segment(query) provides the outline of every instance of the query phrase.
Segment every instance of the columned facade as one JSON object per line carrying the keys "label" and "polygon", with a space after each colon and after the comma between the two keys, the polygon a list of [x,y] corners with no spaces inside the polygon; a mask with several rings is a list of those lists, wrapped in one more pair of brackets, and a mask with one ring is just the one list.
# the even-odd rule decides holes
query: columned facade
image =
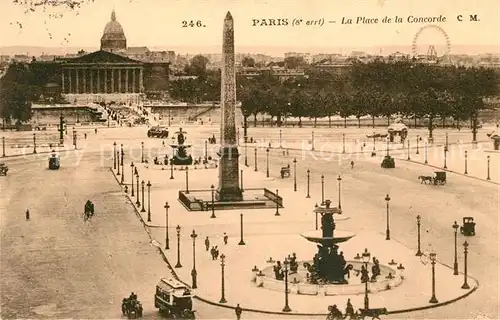
{"label": "columned facade", "polygon": [[63,94],[86,94],[139,93],[143,93],[143,77],[144,73],[142,64],[102,64],[97,63],[87,64],[72,63],[63,65],[61,77]]}

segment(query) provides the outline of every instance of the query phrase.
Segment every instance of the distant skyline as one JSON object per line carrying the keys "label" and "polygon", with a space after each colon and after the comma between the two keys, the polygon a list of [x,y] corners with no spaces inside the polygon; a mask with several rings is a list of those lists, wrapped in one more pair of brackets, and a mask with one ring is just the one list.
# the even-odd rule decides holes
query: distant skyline
{"label": "distant skyline", "polygon": [[[380,20],[385,16],[392,18],[397,15],[405,20],[407,16],[446,16],[447,22],[435,23],[445,31],[451,43],[451,53],[500,53],[500,38],[495,30],[500,30],[499,14],[500,0],[480,0],[476,2],[465,0],[358,0],[347,2],[340,0],[300,0],[295,1],[277,0],[270,1],[254,0],[219,0],[215,1],[193,0],[96,0],[92,3],[84,4],[78,11],[64,10],[60,8],[47,8],[45,12],[39,6],[35,12],[25,13],[26,7],[12,4],[12,0],[1,0],[0,5],[1,18],[0,25],[0,47],[27,46],[59,48],[99,48],[99,42],[105,25],[110,19],[113,7],[125,33],[128,47],[144,46],[183,53],[219,53],[221,48],[222,22],[227,11],[231,11],[235,21],[235,43],[237,52],[259,53],[280,56],[289,51],[320,53],[348,52],[356,50],[387,54],[397,51],[410,52],[415,34],[428,23],[399,23],[382,24]],[[253,26],[253,19],[288,18],[290,23],[293,18],[316,20],[323,18],[325,22],[323,26],[289,26],[259,27]],[[437,29],[424,29],[417,43],[419,53],[425,53],[429,44],[435,45],[438,51],[444,51],[446,39]],[[341,25],[342,17],[355,20],[357,16],[379,19],[379,23],[374,25],[359,24]],[[182,20],[199,20],[207,27],[195,28],[182,28]],[[474,22],[469,21],[469,14],[477,15],[480,21]],[[50,14],[64,13],[61,18],[51,18]],[[463,22],[456,21],[459,14],[463,15]]]}

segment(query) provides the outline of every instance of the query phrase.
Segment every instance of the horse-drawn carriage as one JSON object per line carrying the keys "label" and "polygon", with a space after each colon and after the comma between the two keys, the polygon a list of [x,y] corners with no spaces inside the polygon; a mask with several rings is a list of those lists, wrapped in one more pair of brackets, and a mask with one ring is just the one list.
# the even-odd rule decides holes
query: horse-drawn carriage
{"label": "horse-drawn carriage", "polygon": [[137,318],[142,317],[143,312],[143,308],[141,302],[136,298],[138,297],[132,294],[131,296],[127,298],[123,298],[122,303],[121,310],[122,308],[122,314],[127,316],[129,319],[133,319]]}
{"label": "horse-drawn carriage", "polygon": [[55,170],[59,169],[60,165],[60,158],[55,152],[55,150],[52,150],[52,154],[50,158],[49,157],[49,162],[48,166],[50,170]]}
{"label": "horse-drawn carriage", "polygon": [[434,177],[430,176],[422,176],[424,175],[418,176],[419,181],[420,179],[421,181],[421,185],[422,183],[426,184],[428,183],[431,184],[438,185],[438,184],[442,185],[446,184],[446,172],[444,171],[436,171]]}
{"label": "horse-drawn carriage", "polygon": [[290,165],[285,166],[287,167],[281,167],[280,172],[281,178],[290,177],[291,174],[290,169]]}
{"label": "horse-drawn carriage", "polygon": [[5,163],[1,162],[3,163],[0,163],[0,175],[6,176],[8,171],[8,167]]}
{"label": "horse-drawn carriage", "polygon": [[474,236],[475,234],[475,225],[474,218],[472,217],[463,217],[463,224],[464,225],[460,226],[460,233],[464,235],[465,236]]}
{"label": "horse-drawn carriage", "polygon": [[195,319],[195,315],[192,304],[192,295],[189,288],[181,282],[174,279],[170,279],[162,278],[156,286],[155,301],[155,307],[158,308],[161,313],[168,317],[172,318]]}

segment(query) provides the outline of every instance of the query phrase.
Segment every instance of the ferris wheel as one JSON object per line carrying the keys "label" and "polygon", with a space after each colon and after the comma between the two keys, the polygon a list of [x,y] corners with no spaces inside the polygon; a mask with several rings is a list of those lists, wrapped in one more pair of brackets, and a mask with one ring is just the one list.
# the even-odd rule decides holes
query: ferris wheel
{"label": "ferris wheel", "polygon": [[445,31],[441,27],[436,25],[430,24],[431,25],[426,25],[420,28],[414,37],[412,45],[412,52],[414,57],[424,54],[426,54],[428,59],[433,60],[437,59],[438,56],[446,56],[450,54],[451,50],[451,45],[449,37]]}

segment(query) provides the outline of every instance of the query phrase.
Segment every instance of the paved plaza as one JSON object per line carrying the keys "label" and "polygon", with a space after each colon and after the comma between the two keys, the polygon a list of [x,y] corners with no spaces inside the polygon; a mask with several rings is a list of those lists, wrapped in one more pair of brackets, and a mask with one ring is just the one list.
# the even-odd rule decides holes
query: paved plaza
{"label": "paved plaza", "polygon": [[[300,260],[311,260],[316,246],[299,235],[315,228],[314,204],[321,202],[321,175],[324,175],[324,197],[337,206],[340,197],[337,177],[341,175],[340,196],[344,219],[337,219],[337,229],[353,231],[357,236],[340,246],[348,261],[366,248],[385,265],[392,259],[405,266],[403,283],[389,290],[370,293],[370,308],[386,307],[390,311],[430,306],[431,293],[431,264],[415,256],[417,245],[416,215],[421,215],[421,248],[427,254],[431,248],[437,253],[436,276],[436,295],[439,302],[450,301],[469,292],[461,288],[464,275],[453,276],[453,221],[461,222],[463,216],[473,216],[477,224],[475,237],[458,236],[458,269],[463,272],[464,259],[462,242],[469,241],[468,272],[472,295],[451,304],[427,310],[384,316],[390,318],[475,318],[482,315],[498,319],[498,219],[499,153],[494,153],[483,129],[478,135],[479,145],[472,148],[470,132],[436,129],[434,145],[427,145],[428,165],[424,164],[424,148],[419,142],[419,155],[415,154],[417,136],[428,136],[425,130],[410,130],[410,161],[407,160],[407,145],[391,144],[389,152],[396,160],[396,169],[382,169],[379,164],[387,151],[385,141],[375,141],[377,156],[371,157],[374,141],[365,137],[374,130],[370,128],[282,128],[280,140],[279,128],[249,128],[249,133],[258,143],[247,145],[245,166],[245,150],[240,127],[240,167],[243,171],[244,188],[264,187],[273,191],[277,189],[284,200],[284,208],[279,209],[280,216],[275,216],[275,209],[238,210],[215,211],[216,218],[210,218],[211,212],[188,212],[177,199],[178,191],[186,189],[186,172],[176,169],[171,180],[170,166],[153,166],[151,158],[171,153],[170,140],[147,139],[147,127],[115,128],[99,127],[96,135],[93,127],[79,128],[78,150],[72,150],[70,130],[61,151],[61,171],[51,172],[46,170],[48,146],[32,155],[29,145],[25,155],[14,156],[15,151],[23,148],[7,148],[4,160],[10,167],[9,176],[1,178],[2,196],[2,287],[2,317],[87,317],[120,318],[120,299],[134,290],[144,304],[146,318],[157,318],[153,302],[154,287],[159,278],[172,276],[173,270],[184,283],[190,284],[193,264],[193,243],[189,235],[196,230],[196,267],[198,274],[196,310],[199,318],[234,318],[234,311],[225,307],[239,304],[244,308],[279,313],[284,305],[284,289],[259,287],[252,282],[254,265],[261,269],[271,266],[266,261],[270,256],[279,261],[294,251]],[[343,312],[348,297],[356,308],[363,308],[363,294],[353,295],[317,296],[289,294],[291,313],[325,314],[327,305],[337,304]],[[131,160],[137,167],[141,181],[151,182],[150,207],[151,219],[148,223],[148,211],[136,213],[127,197],[131,197]],[[205,140],[213,134],[218,138],[219,126],[215,125],[183,125],[194,157],[204,157]],[[205,169],[200,167],[188,171],[189,189],[209,189],[212,184],[217,185],[218,169]],[[443,170],[443,147],[448,131],[447,184],[438,186],[421,184],[417,177]],[[225,256],[225,306],[217,306],[221,297],[221,271],[220,260],[214,262],[202,244],[206,236]],[[122,178],[109,170],[113,167],[113,141],[124,148],[124,180],[128,193],[118,183]],[[84,202],[89,198],[96,203],[98,213],[89,224],[84,224],[80,216]],[[244,318],[321,318],[325,317],[283,315],[244,311]],[[176,225],[181,226],[180,257],[183,268],[171,268],[163,262],[159,247],[173,267],[177,259]],[[6,140],[27,145],[33,133],[7,133]],[[390,195],[390,222],[391,240],[385,240],[386,218],[386,194]],[[165,202],[169,203],[169,250],[165,250],[166,222]],[[55,280],[45,287],[38,285],[53,276],[53,270],[58,270],[64,280]],[[292,176],[282,180],[278,170],[290,163]],[[240,212],[244,218],[244,246],[240,246]],[[215,158],[218,145],[207,145],[207,154]],[[28,206],[33,214],[31,222],[24,221],[24,213]],[[308,168],[310,172],[310,198],[306,198]],[[294,191],[294,158],[297,159],[296,170],[297,191]],[[468,153],[466,174],[462,154],[466,149]],[[490,158],[490,180],[486,180],[488,154]],[[19,201],[20,194],[31,194],[28,201]],[[79,298],[86,302],[85,307],[74,307]],[[228,245],[222,244],[224,231],[229,236]],[[253,162],[257,146],[257,172]],[[22,286],[25,297],[15,290]],[[315,151],[311,150],[313,129]],[[57,135],[57,131],[47,131],[47,135]],[[141,156],[150,161],[141,164]],[[269,159],[265,150],[270,144]],[[27,270],[23,276],[17,268]],[[170,131],[180,128],[176,123]],[[267,162],[270,176],[266,177]],[[148,227],[143,229],[141,218]]]}

